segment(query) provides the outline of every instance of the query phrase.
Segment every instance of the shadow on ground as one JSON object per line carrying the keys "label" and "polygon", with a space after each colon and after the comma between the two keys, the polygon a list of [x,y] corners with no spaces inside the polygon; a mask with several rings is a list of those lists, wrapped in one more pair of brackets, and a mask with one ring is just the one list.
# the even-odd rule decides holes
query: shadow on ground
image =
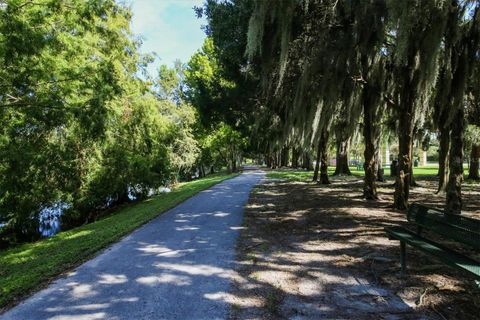
{"label": "shadow on ground", "polygon": [[207,190],[200,193],[143,226],[93,259],[84,264],[65,277],[57,280],[48,287],[0,316],[1,320],[60,319],[213,319],[224,318],[228,311],[227,298],[234,272],[235,244],[241,228],[243,208],[251,189],[264,175],[258,172],[250,172],[233,179],[225,181]]}
{"label": "shadow on ground", "polygon": [[[354,177],[336,179],[332,185],[326,186],[297,182],[268,182],[257,188],[251,196],[245,215],[244,228],[238,246],[238,264],[234,290],[230,299],[232,318],[299,319],[339,318],[344,319],[446,319],[476,319],[480,309],[479,291],[468,277],[435,261],[412,248],[407,249],[409,268],[408,277],[400,277],[399,254],[399,243],[386,238],[383,227],[400,224],[407,225],[405,213],[389,209],[392,199],[391,182],[384,183],[380,189],[382,200],[375,202],[366,201],[361,198],[362,181]],[[440,207],[443,203],[442,195],[433,195],[435,181],[419,181],[423,186],[412,190],[412,200]],[[473,185],[467,200],[468,215],[480,214],[480,200]]]}

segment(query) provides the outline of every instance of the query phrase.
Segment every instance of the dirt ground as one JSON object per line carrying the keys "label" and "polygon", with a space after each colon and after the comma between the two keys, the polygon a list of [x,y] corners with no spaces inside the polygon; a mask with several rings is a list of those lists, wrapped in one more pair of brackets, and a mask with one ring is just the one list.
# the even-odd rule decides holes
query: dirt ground
{"label": "dirt ground", "polygon": [[[387,240],[383,227],[400,224],[407,225],[405,212],[398,212],[389,208],[393,200],[392,180],[380,184],[380,201],[365,201],[361,196],[363,182],[360,177],[333,177],[331,185],[325,186],[307,183],[267,179],[253,191],[246,207],[244,227],[238,244],[237,274],[230,300],[232,306],[230,315],[232,319],[478,319],[480,312],[480,291],[469,277],[436,261],[430,256],[423,254],[411,247],[407,247],[408,276],[400,277],[399,242]],[[420,186],[412,189],[411,200],[432,206],[443,207],[444,195],[434,195],[436,182],[418,179]],[[478,184],[464,186],[465,214],[480,218],[480,188]]]}

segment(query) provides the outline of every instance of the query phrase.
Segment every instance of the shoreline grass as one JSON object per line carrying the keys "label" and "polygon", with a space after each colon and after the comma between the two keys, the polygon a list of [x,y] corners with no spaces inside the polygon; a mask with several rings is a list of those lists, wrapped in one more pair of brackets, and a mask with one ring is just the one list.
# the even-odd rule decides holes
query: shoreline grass
{"label": "shoreline grass", "polygon": [[101,220],[59,233],[55,236],[32,243],[23,244],[0,252],[0,312],[24,297],[48,284],[51,280],[79,265],[149,221],[201,191],[230,178],[237,176],[239,174],[229,174],[227,175],[216,175],[189,182],[181,183],[169,193],[165,193],[121,208],[115,213],[109,215]]}

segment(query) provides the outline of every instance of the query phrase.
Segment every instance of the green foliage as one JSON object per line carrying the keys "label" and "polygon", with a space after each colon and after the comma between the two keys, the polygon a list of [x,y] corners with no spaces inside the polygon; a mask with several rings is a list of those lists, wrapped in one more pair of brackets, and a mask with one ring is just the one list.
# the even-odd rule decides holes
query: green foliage
{"label": "green foliage", "polygon": [[8,1],[4,10],[0,10],[0,84],[1,155],[0,176],[0,220],[7,221],[15,237],[32,237],[38,220],[34,218],[41,207],[65,197],[67,193],[75,193],[83,182],[88,169],[94,166],[99,155],[98,146],[104,143],[113,98],[123,93],[122,81],[131,79],[129,73],[135,72],[135,44],[128,37],[129,12],[110,1],[96,2],[73,1],[63,2],[43,0],[37,3],[14,1]]}
{"label": "green foliage", "polygon": [[188,89],[186,93],[188,99],[199,111],[201,117],[202,123],[206,126],[219,121],[223,119],[221,108],[225,108],[224,103],[225,91],[234,87],[235,83],[230,82],[223,78],[216,51],[212,39],[207,37],[202,47],[202,49],[193,55],[190,60],[185,71],[185,81]]}
{"label": "green foliage", "polygon": [[208,135],[204,135],[201,140],[201,156],[199,160],[201,165],[211,167],[220,168],[224,166],[227,166],[231,172],[236,171],[241,159],[243,149],[246,147],[247,143],[246,138],[242,137],[241,133],[233,129],[231,126],[221,123],[215,130],[211,131]]}
{"label": "green foliage", "polygon": [[480,127],[473,125],[468,125],[465,132],[465,147],[467,151],[467,154],[471,149],[472,145],[480,145]]}
{"label": "green foliage", "polygon": [[[219,168],[226,166],[232,171],[236,171],[243,152],[248,148],[248,141],[244,137],[251,133],[251,120],[247,120],[251,115],[245,110],[253,104],[248,102],[241,104],[248,97],[252,95],[247,89],[245,77],[240,77],[236,64],[234,68],[230,64],[231,59],[241,60],[243,55],[231,48],[221,48],[214,42],[212,37],[207,37],[201,49],[191,57],[184,72],[185,78],[185,91],[186,99],[195,107],[198,112],[200,124],[196,134],[201,147],[201,153],[197,161],[199,166],[200,174],[204,174],[205,170]],[[222,14],[226,14],[224,4],[210,3],[205,9],[210,15],[210,20],[220,18],[220,13],[218,16],[211,12],[219,10]],[[225,38],[217,38],[220,44]],[[217,30],[211,32],[217,35]]]}
{"label": "green foliage", "polygon": [[183,92],[183,88],[185,65],[178,60],[176,60],[175,63],[174,68],[170,68],[165,65],[161,65],[158,71],[158,77],[155,82],[156,94],[161,100],[165,100],[174,101],[179,104],[183,101],[184,97]]}
{"label": "green foliage", "polygon": [[170,124],[167,118],[161,115],[157,107],[158,102],[152,97],[141,96],[131,102],[130,108],[121,109],[121,114],[116,115],[115,120],[106,132],[107,137],[95,167],[88,170],[91,178],[87,178],[84,184],[72,198],[73,205],[79,212],[82,217],[91,212],[102,208],[102,204],[106,207],[111,204],[127,201],[129,192],[139,198],[145,197],[149,190],[169,183],[171,176],[171,164],[168,151],[168,128]]}
{"label": "green foliage", "polygon": [[174,181],[182,170],[187,170],[194,165],[198,154],[198,147],[193,135],[193,127],[196,120],[194,109],[182,100],[180,84],[183,70],[181,64],[172,70],[162,66],[153,91],[137,75],[146,60],[138,54],[138,44],[129,32],[131,12],[114,1],[48,0],[27,2],[11,0],[0,12],[0,118],[0,223],[7,223],[0,231],[0,240],[3,244],[32,240],[38,237],[38,217],[40,209],[64,202],[69,208],[62,218],[65,227],[91,221],[99,211],[134,198],[139,199]]}
{"label": "green foliage", "polygon": [[[207,37],[201,49],[190,60],[185,71],[185,93],[187,98],[198,111],[200,121],[206,129],[213,129],[222,122],[231,126],[240,132],[244,136],[252,136],[256,105],[255,101],[258,97],[259,85],[254,70],[247,64],[247,58],[244,53],[247,40],[248,21],[254,5],[254,1],[248,0],[219,1],[208,0],[203,7],[196,7],[197,15],[204,15],[208,22],[206,29]],[[249,144],[247,150],[252,151],[254,144]]]}
{"label": "green foliage", "polygon": [[198,143],[195,136],[195,128],[198,127],[197,120],[198,114],[192,106],[184,100],[182,88],[184,85],[184,65],[177,61],[174,68],[171,69],[163,65],[160,67],[159,76],[156,82],[156,90],[155,94],[160,100],[159,108],[160,113],[170,121],[168,135],[170,156],[169,158],[178,177],[188,176],[196,163],[200,152]]}

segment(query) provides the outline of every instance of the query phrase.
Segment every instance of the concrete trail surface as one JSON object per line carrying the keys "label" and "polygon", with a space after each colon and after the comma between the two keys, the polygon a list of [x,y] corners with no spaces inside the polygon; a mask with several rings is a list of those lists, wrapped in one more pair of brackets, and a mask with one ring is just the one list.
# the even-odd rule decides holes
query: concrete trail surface
{"label": "concrete trail surface", "polygon": [[58,279],[47,288],[37,293],[22,303],[0,316],[0,320],[67,319],[201,319],[223,319],[227,317],[228,306],[224,299],[230,288],[235,256],[235,244],[243,218],[243,207],[252,189],[265,174],[259,171],[247,171],[240,176],[223,182],[203,191],[151,221],[105,251],[93,259],[80,266],[65,278]]}

